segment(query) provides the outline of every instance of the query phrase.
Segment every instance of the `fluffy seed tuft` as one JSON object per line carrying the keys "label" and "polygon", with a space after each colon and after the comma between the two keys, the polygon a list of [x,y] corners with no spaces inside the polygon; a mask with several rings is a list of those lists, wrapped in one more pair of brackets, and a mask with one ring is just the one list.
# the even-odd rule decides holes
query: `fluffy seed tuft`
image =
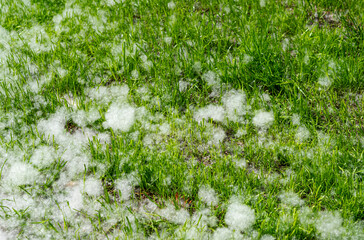
{"label": "fluffy seed tuft", "polygon": [[228,206],[227,211],[225,217],[225,222],[229,227],[229,228],[240,231],[243,231],[247,229],[253,225],[255,221],[255,215],[254,210],[249,207],[249,206],[245,205],[235,202],[233,202]]}
{"label": "fluffy seed tuft", "polygon": [[252,120],[254,125],[259,128],[264,128],[266,129],[270,127],[270,125],[272,125],[274,121],[274,117],[273,112],[269,112],[261,111],[254,116],[253,120]]}

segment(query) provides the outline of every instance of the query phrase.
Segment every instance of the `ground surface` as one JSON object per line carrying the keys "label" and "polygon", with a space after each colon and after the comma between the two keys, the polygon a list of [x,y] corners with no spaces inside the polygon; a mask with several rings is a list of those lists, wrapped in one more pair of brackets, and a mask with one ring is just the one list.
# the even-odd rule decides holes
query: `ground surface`
{"label": "ground surface", "polygon": [[24,0],[0,0],[0,239],[295,239],[364,239],[363,151],[364,143],[364,56],[364,2],[327,0],[305,1],[243,1],[223,0],[219,1],[107,0],[100,1]]}

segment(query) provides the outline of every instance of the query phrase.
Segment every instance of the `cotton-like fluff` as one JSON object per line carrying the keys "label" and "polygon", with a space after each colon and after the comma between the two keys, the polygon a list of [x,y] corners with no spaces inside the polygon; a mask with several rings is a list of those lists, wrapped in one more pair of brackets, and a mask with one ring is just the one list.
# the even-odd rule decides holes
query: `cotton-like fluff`
{"label": "cotton-like fluff", "polygon": [[225,112],[223,108],[223,107],[211,104],[197,110],[194,114],[194,119],[199,122],[200,122],[204,119],[207,120],[210,118],[214,120],[214,121],[221,122],[224,120],[224,116]]}
{"label": "cotton-like fluff", "polygon": [[105,115],[105,117],[106,121],[102,125],[106,128],[111,128],[114,130],[119,130],[125,132],[129,131],[135,121],[135,109],[129,105],[128,104],[120,105],[116,103],[113,103],[108,110]]}
{"label": "cotton-like fluff", "polygon": [[73,177],[78,174],[84,171],[85,167],[86,166],[87,166],[90,161],[90,157],[88,154],[84,153],[77,149],[71,148],[67,148],[64,152],[61,157],[62,160],[67,162],[66,165],[67,170],[67,174],[71,177]]}
{"label": "cotton-like fluff", "polygon": [[158,210],[159,210],[157,205],[152,201],[147,198],[140,202],[139,212],[148,217],[148,214],[153,213]]}
{"label": "cotton-like fluff", "polygon": [[264,235],[259,239],[262,240],[275,240],[275,237],[271,236],[273,235],[266,234]]}
{"label": "cotton-like fluff", "polygon": [[236,167],[241,168],[246,168],[247,164],[245,160],[246,159],[237,158],[233,158],[233,162],[234,162]]}
{"label": "cotton-like fluff", "polygon": [[209,86],[211,86],[216,85],[220,83],[220,80],[216,73],[212,71],[208,71],[207,73],[203,74],[202,79],[206,81]]}
{"label": "cotton-like fluff", "polygon": [[178,210],[175,209],[174,205],[168,203],[166,207],[167,208],[160,209],[158,212],[159,215],[164,218],[176,224],[184,224],[188,219],[189,221],[190,216],[187,210],[183,208],[182,208]]}
{"label": "cotton-like fluff", "polygon": [[66,141],[65,136],[66,134],[65,127],[67,116],[65,109],[60,109],[48,119],[39,121],[38,125],[37,125],[39,132],[45,134],[46,139],[47,137],[52,138],[54,135],[54,138],[58,143]]}
{"label": "cotton-like fluff", "polygon": [[176,4],[172,1],[170,2],[169,2],[167,6],[168,6],[169,9],[173,10],[175,8]]}
{"label": "cotton-like fluff", "polygon": [[295,135],[295,139],[299,142],[301,142],[309,138],[310,136],[310,131],[304,126],[300,126],[297,130]]}
{"label": "cotton-like fluff", "polygon": [[273,112],[270,112],[260,111],[253,117],[252,121],[255,126],[259,128],[263,128],[266,129],[270,127],[270,125],[272,125],[274,121],[274,117]]}
{"label": "cotton-like fluff", "polygon": [[271,100],[271,98],[269,94],[265,93],[262,94],[262,98],[265,102],[269,103]]}
{"label": "cotton-like fluff", "polygon": [[254,58],[253,57],[248,55],[249,54],[244,54],[243,59],[243,63],[246,64],[247,64],[253,61]]}
{"label": "cotton-like fluff", "polygon": [[[200,73],[202,69],[201,63],[199,62],[195,62],[192,67],[193,69],[196,73]],[[186,54],[185,53],[185,58],[187,58]]]}
{"label": "cotton-like fluff", "polygon": [[208,143],[208,144],[217,146],[218,144],[222,143],[226,136],[226,134],[224,130],[222,128],[218,127],[219,128],[213,128],[211,136],[212,136],[211,140]]}
{"label": "cotton-like fluff", "polygon": [[[10,34],[9,33],[6,29],[1,26],[0,27],[0,43],[5,46],[7,47],[9,42],[11,42]],[[0,62],[1,64],[1,59]]]}
{"label": "cotton-like fluff", "polygon": [[319,219],[317,220],[316,227],[317,231],[323,239],[339,239],[342,234],[344,233],[344,229],[342,225],[343,221],[342,217],[341,217],[339,212],[333,212],[335,213],[327,212],[322,212],[320,215]]}
{"label": "cotton-like fluff", "polygon": [[190,84],[190,83],[186,81],[180,80],[179,83],[179,91],[182,92],[186,91]]}
{"label": "cotton-like fluff", "polygon": [[134,79],[138,79],[139,78],[139,74],[138,69],[137,71],[136,69],[132,71],[131,74],[132,78]]}
{"label": "cotton-like fluff", "polygon": [[145,70],[149,72],[153,66],[153,65],[152,61],[148,60],[148,57],[146,55],[142,54],[140,57],[140,58],[142,62],[142,66]]}
{"label": "cotton-like fluff", "polygon": [[245,205],[235,202],[233,202],[228,206],[227,211],[225,217],[225,222],[229,227],[229,228],[240,231],[243,231],[247,229],[252,226],[255,222],[255,215],[254,210],[249,207],[249,206]]}
{"label": "cotton-like fluff", "polygon": [[93,100],[103,104],[109,103],[111,101],[111,97],[108,88],[104,86],[101,86],[97,88],[92,88],[87,90],[88,94],[89,97]]}
{"label": "cotton-like fluff", "polygon": [[22,162],[13,163],[7,174],[6,180],[12,185],[15,185],[20,186],[18,185],[32,184],[37,180],[39,176],[39,172],[35,169],[29,164]]}
{"label": "cotton-like fluff", "polygon": [[280,193],[279,197],[282,203],[289,206],[301,206],[305,203],[304,202],[296,193],[292,192],[285,192],[281,194]]}
{"label": "cotton-like fluff", "polygon": [[0,229],[0,239],[2,240],[6,240],[10,239],[7,233],[3,231]]}
{"label": "cotton-like fluff", "polygon": [[86,113],[87,117],[87,123],[92,123],[99,119],[101,118],[99,117],[101,117],[99,112],[98,109],[94,108],[91,108],[87,114]]}
{"label": "cotton-like fluff", "polygon": [[86,91],[89,97],[93,100],[101,104],[107,104],[113,100],[111,99],[116,99],[117,101],[124,102],[128,99],[127,98],[129,91],[129,87],[126,85],[118,86],[120,85],[115,85],[108,87],[102,86],[95,88],[91,88]]}
{"label": "cotton-like fluff", "polygon": [[72,210],[75,209],[80,210],[83,206],[83,198],[80,185],[76,185],[69,191],[65,199],[68,202],[69,206]]}
{"label": "cotton-like fluff", "polygon": [[36,166],[42,168],[48,166],[54,162],[56,158],[56,156],[54,148],[47,146],[39,146],[33,153],[33,154],[30,159],[30,163],[31,163]]}
{"label": "cotton-like fluff", "polygon": [[245,93],[240,91],[235,90],[231,90],[229,91],[223,95],[222,100],[226,113],[228,119],[235,122],[239,120],[239,117],[245,114],[246,112],[245,108],[246,102],[246,97]]}
{"label": "cotton-like fluff", "polygon": [[[181,226],[179,229],[181,233],[179,234],[177,234],[179,240],[180,239],[192,240],[199,239],[208,239],[207,236],[208,238],[207,232],[202,229],[201,229],[196,228],[198,227],[192,226],[187,229],[186,228],[185,226]],[[181,237],[178,236],[182,235],[181,236]]]}
{"label": "cotton-like fluff", "polygon": [[219,240],[232,239],[233,237],[233,233],[231,229],[227,228],[217,228],[214,232],[212,236],[212,239],[215,240]]}
{"label": "cotton-like fluff", "polygon": [[292,120],[292,124],[295,125],[300,125],[300,118],[299,114],[295,114],[297,113],[293,114],[291,120]]}
{"label": "cotton-like fluff", "polygon": [[120,191],[121,193],[121,197],[120,195],[121,200],[125,201],[129,200],[132,194],[133,189],[133,185],[132,185],[131,181],[130,181],[126,179],[120,179],[116,181],[115,185],[116,189]]}
{"label": "cotton-like fluff", "polygon": [[245,129],[238,129],[238,130],[235,135],[236,138],[239,138],[244,136],[248,134],[247,130]]}
{"label": "cotton-like fluff", "polygon": [[102,184],[100,180],[96,179],[91,177],[91,178],[86,179],[85,183],[84,184],[84,191],[90,196],[98,196],[102,194],[103,190]]}
{"label": "cotton-like fluff", "polygon": [[166,37],[165,36],[164,41],[167,45],[170,45],[172,42],[172,37]]}
{"label": "cotton-like fluff", "polygon": [[172,220],[173,223],[180,224],[184,224],[185,222],[189,220],[190,216],[190,215],[187,209],[182,208],[178,210],[175,213],[175,215],[173,219]]}
{"label": "cotton-like fluff", "polygon": [[219,200],[219,199],[214,189],[213,189],[209,186],[201,186],[198,193],[198,196],[200,200],[210,206],[211,205],[215,206],[216,205],[218,204]]}
{"label": "cotton-like fluff", "polygon": [[318,80],[319,85],[324,88],[327,88],[331,86],[332,82],[327,76],[323,76],[325,77],[320,77]]}
{"label": "cotton-like fluff", "polygon": [[298,213],[299,220],[302,226],[306,228],[307,228],[314,224],[316,219],[315,213],[313,212],[311,208],[304,206],[302,207],[301,207]]}
{"label": "cotton-like fluff", "polygon": [[191,219],[191,222],[199,228],[202,228],[207,226],[211,227],[215,227],[216,226],[218,221],[217,217],[213,214],[210,208],[204,208],[194,213]]}
{"label": "cotton-like fluff", "polygon": [[265,7],[266,5],[266,0],[260,0],[259,3],[261,7]]}
{"label": "cotton-like fluff", "polygon": [[159,129],[161,134],[163,135],[167,135],[170,134],[171,127],[170,126],[167,122],[165,123],[164,123],[161,125],[160,125]]}
{"label": "cotton-like fluff", "polygon": [[81,127],[85,127],[87,123],[87,116],[86,112],[82,109],[77,111],[76,111],[72,113],[72,119],[74,123]]}
{"label": "cotton-like fluff", "polygon": [[119,86],[120,85],[114,85],[109,88],[110,93],[113,98],[117,99],[117,100],[122,102],[127,100],[128,95],[129,91],[129,87],[127,85],[123,85]]}

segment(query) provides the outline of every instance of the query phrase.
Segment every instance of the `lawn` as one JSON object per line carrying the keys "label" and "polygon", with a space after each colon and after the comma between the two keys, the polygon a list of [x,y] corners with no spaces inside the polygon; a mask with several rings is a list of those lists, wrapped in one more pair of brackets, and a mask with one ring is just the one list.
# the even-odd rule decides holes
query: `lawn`
{"label": "lawn", "polygon": [[198,1],[184,0],[0,0],[0,239],[262,239],[364,239],[364,1],[346,0],[202,0]]}

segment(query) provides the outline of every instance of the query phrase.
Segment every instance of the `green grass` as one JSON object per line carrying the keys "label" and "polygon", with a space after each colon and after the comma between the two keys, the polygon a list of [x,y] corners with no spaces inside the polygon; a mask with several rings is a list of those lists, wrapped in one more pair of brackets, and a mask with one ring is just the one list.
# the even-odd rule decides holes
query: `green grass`
{"label": "green grass", "polygon": [[[310,1],[234,1],[230,0],[208,1],[167,1],[161,0],[119,1],[16,1],[0,0],[0,238],[19,239],[174,239],[358,239],[364,239],[363,155],[364,151],[364,28],[364,2],[351,0],[343,1],[322,0]],[[230,207],[237,202],[254,210],[254,223],[240,228],[230,222]],[[203,113],[207,117],[199,123],[197,113],[213,106],[215,110]],[[257,119],[260,111],[272,115],[274,120]],[[244,221],[253,216],[245,215],[241,220],[236,209],[236,221]],[[228,97],[235,96],[239,103]],[[217,234],[224,230],[226,235]]]}

